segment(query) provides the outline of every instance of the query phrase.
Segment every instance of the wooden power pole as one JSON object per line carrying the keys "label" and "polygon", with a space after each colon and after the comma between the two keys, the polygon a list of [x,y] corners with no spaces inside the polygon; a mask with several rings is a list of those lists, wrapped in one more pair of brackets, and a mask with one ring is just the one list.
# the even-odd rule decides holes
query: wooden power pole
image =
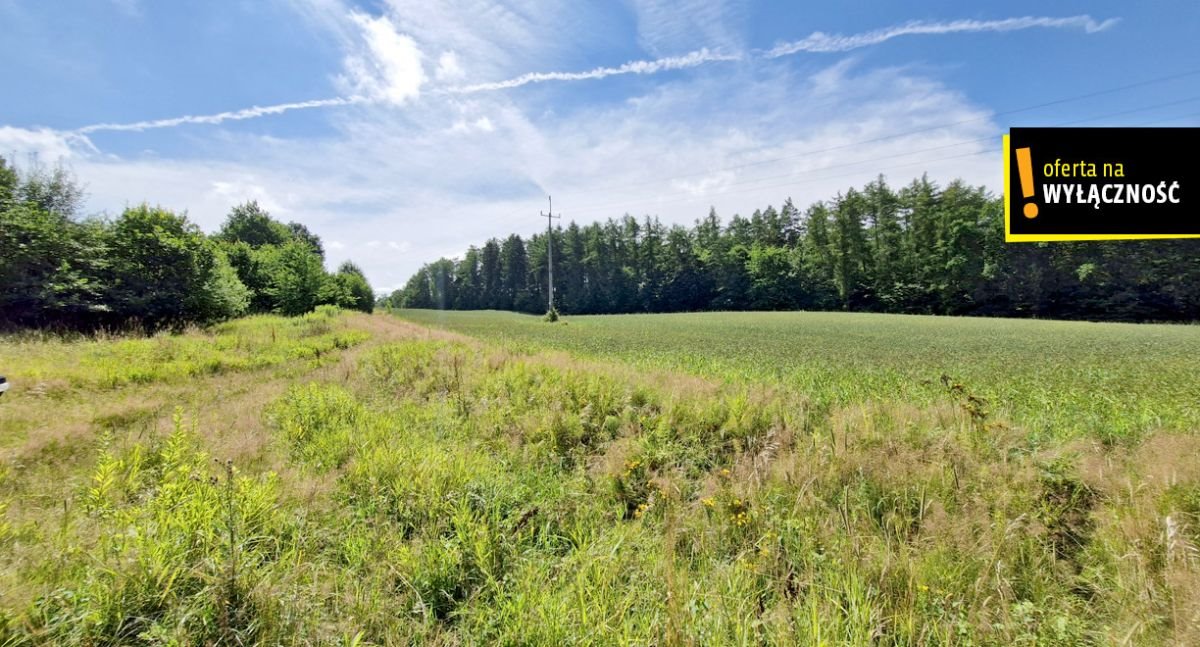
{"label": "wooden power pole", "polygon": [[553,262],[552,239],[553,234],[552,229],[552,219],[560,219],[561,215],[557,216],[553,215],[552,208],[552,197],[548,196],[550,213],[541,213],[541,217],[547,217],[548,272],[548,313],[554,310]]}

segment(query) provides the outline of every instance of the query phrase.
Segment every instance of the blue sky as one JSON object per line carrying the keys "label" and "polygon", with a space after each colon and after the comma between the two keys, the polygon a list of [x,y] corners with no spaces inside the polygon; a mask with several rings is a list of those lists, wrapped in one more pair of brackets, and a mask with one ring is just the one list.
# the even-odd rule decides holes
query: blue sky
{"label": "blue sky", "polygon": [[331,264],[350,257],[361,263],[376,289],[395,289],[420,265],[494,236],[537,231],[547,192],[566,217],[582,222],[630,213],[689,223],[714,205],[724,218],[792,198],[802,206],[884,173],[894,185],[926,172],[943,182],[956,177],[998,189],[1001,170],[998,135],[1012,125],[1200,125],[1200,4],[1190,2],[837,2],[496,0],[244,0],[157,2],[149,0],[0,0],[0,153],[26,165],[32,159],[69,165],[89,188],[88,212],[116,214],[127,204],[147,201],[182,211],[211,232],[235,203],[254,198],[282,219],[304,222],[326,240]]}

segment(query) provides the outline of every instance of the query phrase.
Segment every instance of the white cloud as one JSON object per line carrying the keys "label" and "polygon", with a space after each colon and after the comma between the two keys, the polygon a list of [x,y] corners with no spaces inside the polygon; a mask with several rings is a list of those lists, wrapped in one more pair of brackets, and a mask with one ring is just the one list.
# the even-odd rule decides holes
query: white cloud
{"label": "white cloud", "polygon": [[89,139],[81,134],[57,131],[46,128],[28,129],[9,126],[0,126],[0,155],[8,155],[14,153],[34,155],[40,160],[50,162],[68,159],[83,154],[95,154],[99,152]]}
{"label": "white cloud", "polygon": [[[84,134],[0,127],[0,151],[39,149],[45,157],[67,157],[91,191],[89,208],[112,212],[142,200],[183,211],[208,231],[216,230],[234,203],[254,198],[277,215],[303,223],[325,239],[330,266],[351,258],[361,265],[377,290],[400,286],[422,264],[443,255],[454,256],[490,237],[544,230],[546,220],[535,217],[550,192],[556,209],[581,223],[628,213],[657,215],[667,222],[689,223],[714,205],[724,218],[791,197],[802,206],[868,180],[881,171],[898,184],[926,171],[940,181],[960,176],[972,183],[999,186],[993,143],[970,142],[995,132],[987,111],[934,80],[904,68],[859,72],[851,59],[804,77],[772,64],[745,74],[747,66],[715,65],[711,75],[675,75],[644,94],[586,109],[573,102],[558,115],[527,107],[505,89],[539,82],[597,79],[619,74],[650,74],[739,59],[738,50],[705,50],[577,72],[519,73],[531,69],[572,69],[557,52],[593,36],[587,23],[544,46],[536,36],[573,7],[538,10],[540,0],[517,0],[515,9],[486,0],[447,0],[437,3],[389,0],[385,16],[371,17],[349,11],[337,0],[307,0],[317,20],[328,22],[347,59],[340,82],[346,98],[323,100],[354,109],[329,111],[330,135],[282,140],[218,130],[223,145],[182,160],[137,156],[124,160],[98,153]],[[298,109],[329,107],[319,101],[129,124],[97,124],[83,131],[158,129],[185,123],[217,123]],[[442,52],[428,70],[445,94],[430,91],[422,52]],[[893,138],[885,137],[949,123],[952,127]],[[987,155],[943,159],[982,151]]]}
{"label": "white cloud", "polygon": [[362,44],[355,53],[346,56],[343,62],[345,72],[340,79],[350,94],[397,105],[401,105],[419,96],[421,87],[426,79],[422,63],[422,54],[416,43],[410,36],[399,33],[388,16],[373,17],[355,11],[349,17],[361,32]]}
{"label": "white cloud", "polygon": [[[756,80],[718,78],[699,83],[673,84],[641,99],[633,109],[582,116],[571,124],[577,133],[550,132],[565,161],[543,183],[554,187],[555,203],[567,217],[585,221],[628,213],[660,215],[665,221],[689,223],[713,206],[726,218],[793,197],[799,206],[830,197],[849,186],[861,185],[882,171],[895,183],[904,183],[926,171],[942,181],[959,176],[972,183],[998,186],[995,159],[989,155],[995,148],[996,129],[987,112],[941,84],[903,69],[882,69],[858,74],[843,65],[819,72],[821,83],[786,83],[769,75]],[[821,101],[809,101],[819,84]],[[707,106],[699,115],[692,106]]]}
{"label": "white cloud", "polygon": [[[947,161],[939,158],[995,148],[984,142],[924,154],[912,152],[986,136],[994,129],[985,112],[938,83],[895,68],[863,73],[842,67],[823,71],[821,101],[807,107],[816,82],[784,83],[772,76],[751,80],[732,74],[702,81],[680,80],[627,104],[549,121],[527,114],[498,96],[477,100],[463,122],[475,128],[485,118],[494,128],[490,137],[447,137],[441,109],[412,107],[412,123],[397,123],[385,110],[344,116],[338,135],[322,141],[295,141],[264,148],[246,140],[237,148],[262,151],[258,157],[240,163],[95,160],[76,165],[82,179],[106,192],[92,197],[94,208],[118,208],[126,201],[149,201],[184,210],[209,231],[216,228],[234,203],[254,197],[342,245],[327,245],[330,266],[350,257],[361,265],[377,288],[400,285],[422,264],[443,255],[460,255],[468,245],[513,232],[529,235],[545,225],[535,217],[548,192],[555,196],[555,209],[582,223],[628,213],[660,215],[667,222],[689,223],[715,205],[723,217],[780,202],[790,194],[800,206],[868,180],[881,171],[899,184],[927,170],[938,180],[961,176],[973,183],[994,184],[995,160],[987,155]],[[945,123],[966,122],[953,127],[824,153],[830,148]]]}
{"label": "white cloud", "polygon": [[459,62],[457,55],[454,51],[448,51],[441,54],[438,61],[438,65],[435,74],[435,78],[439,81],[456,81],[461,79],[465,76],[465,72]]}
{"label": "white cloud", "polygon": [[233,205],[255,200],[263,208],[277,217],[285,217],[290,210],[260,183],[256,182],[254,177],[230,180],[218,180],[211,183],[211,195],[226,204]]}
{"label": "white cloud", "polygon": [[456,61],[463,71],[476,79],[505,78],[581,51],[600,51],[611,36],[605,23],[613,20],[614,11],[603,3],[585,3],[536,0],[382,0],[383,7],[398,31],[413,36],[423,50],[430,52],[454,52]]}
{"label": "white cloud", "polygon": [[[335,0],[308,0],[307,11],[339,34],[345,46],[353,51],[344,58],[339,84],[348,96],[254,107],[208,115],[193,115],[128,123],[103,123],[86,126],[75,131],[81,134],[103,131],[141,131],[190,124],[219,124],[223,122],[250,119],[292,111],[377,102],[398,106],[419,98],[426,79],[421,50],[413,38],[399,31],[391,16],[373,17],[353,10],[343,15],[343,21],[352,24],[352,30],[338,23]],[[970,32],[999,32],[1038,28],[1083,28],[1088,34],[1108,30],[1120,20],[1115,18],[1098,21],[1086,15],[1067,17],[1024,17],[990,21],[964,20],[945,22],[912,22],[854,35],[828,35],[817,31],[803,40],[781,44],[762,54],[769,59],[802,52],[818,53],[847,51],[881,43],[900,36],[921,34],[934,35]],[[679,56],[633,61],[614,67],[603,66],[580,72],[557,71],[525,73],[505,80],[445,87],[437,93],[461,95],[507,90],[535,83],[592,80],[627,74],[647,75],[696,67],[712,63],[744,60],[744,55],[703,48]],[[455,50],[446,50],[440,57],[433,76],[443,82],[466,77]],[[662,13],[657,0],[639,3],[644,12]],[[465,29],[460,26],[452,31],[460,42],[472,40],[463,36]],[[457,124],[450,129],[455,132],[466,131]]]}
{"label": "white cloud", "polygon": [[[938,180],[961,176],[973,183],[998,185],[994,155],[943,161],[946,156],[993,149],[985,142],[921,154],[912,152],[987,136],[994,130],[986,112],[938,83],[900,68],[862,72],[839,64],[808,78],[784,80],[782,69],[749,78],[734,69],[704,79],[682,78],[624,103],[549,119],[523,110],[504,94],[478,95],[463,103],[458,119],[473,132],[489,135],[468,137],[447,134],[445,105],[407,105],[404,121],[384,106],[365,104],[352,112],[334,113],[336,134],[320,139],[270,141],[244,134],[228,133],[230,149],[246,152],[241,160],[134,158],[76,155],[71,164],[90,190],[89,210],[117,212],[126,204],[146,201],[183,211],[208,231],[215,231],[235,203],[254,198],[277,216],[304,223],[326,240],[330,268],[349,258],[359,262],[376,288],[401,285],[420,265],[444,255],[455,256],[493,236],[535,233],[546,225],[535,217],[549,192],[555,196],[555,208],[580,224],[628,213],[657,215],[667,222],[689,223],[714,205],[724,218],[793,197],[800,206],[866,181],[882,171],[899,184],[927,170]],[[891,134],[964,121],[954,127],[831,151],[826,150]]]}
{"label": "white cloud", "polygon": [[801,40],[777,45],[765,54],[769,59],[802,52],[818,53],[841,52],[879,44],[897,37],[909,35],[941,35],[958,33],[1003,32],[1039,28],[1082,29],[1089,34],[1104,31],[1115,25],[1120,20],[1115,18],[1098,22],[1087,14],[1068,17],[1023,17],[984,21],[978,20],[959,20],[944,22],[913,21],[876,30],[852,35],[828,34],[816,32]]}
{"label": "white cloud", "polygon": [[467,134],[473,132],[482,132],[489,133],[495,131],[495,126],[488,117],[484,116],[469,122],[466,120],[460,120],[455,122],[448,132],[456,134]]}
{"label": "white cloud", "polygon": [[716,171],[695,179],[682,178],[670,180],[668,184],[677,191],[691,196],[700,197],[728,188],[737,179],[737,174],[731,171]]}

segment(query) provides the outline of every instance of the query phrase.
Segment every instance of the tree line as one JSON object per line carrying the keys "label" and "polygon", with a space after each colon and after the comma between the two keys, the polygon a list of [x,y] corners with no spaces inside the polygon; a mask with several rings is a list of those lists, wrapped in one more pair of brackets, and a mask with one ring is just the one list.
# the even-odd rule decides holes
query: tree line
{"label": "tree line", "polygon": [[303,314],[324,303],[371,312],[376,299],[362,271],[349,261],[332,273],[325,272],[322,241],[302,224],[278,222],[253,201],[234,207],[218,233],[207,235],[184,214],[145,204],[128,207],[117,218],[78,218],[84,192],[73,177],[62,168],[19,170],[0,156],[0,327],[58,328],[84,330],[138,326],[148,330],[214,322],[251,313]]}
{"label": "tree line", "polygon": [[387,308],[500,309],[533,313],[545,310],[547,301],[547,241],[552,235],[556,307],[563,312],[580,314],[717,310],[833,310],[1139,321],[1200,319],[1200,241],[1190,240],[1005,244],[1001,198],[957,180],[941,187],[924,176],[895,191],[882,176],[860,188],[853,188],[801,210],[790,200],[723,222],[714,209],[690,227],[663,224],[656,218],[626,216],[585,225],[572,224],[524,239],[516,234],[472,247],[459,259],[442,258],[421,268],[403,287],[380,300]]}

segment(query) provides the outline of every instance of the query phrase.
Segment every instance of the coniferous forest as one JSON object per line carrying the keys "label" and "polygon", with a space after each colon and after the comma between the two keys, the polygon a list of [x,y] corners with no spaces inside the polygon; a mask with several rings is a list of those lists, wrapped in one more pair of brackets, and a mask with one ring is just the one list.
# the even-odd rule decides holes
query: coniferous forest
{"label": "coniferous forest", "polygon": [[[556,306],[561,312],[577,314],[727,310],[837,310],[932,314],[1028,317],[1129,321],[1180,321],[1200,318],[1200,240],[1005,244],[1001,198],[957,180],[941,187],[924,176],[896,191],[881,176],[873,182],[801,209],[790,200],[725,220],[713,210],[690,227],[662,224],[657,218],[628,216],[584,225],[573,222],[552,232]],[[524,239],[516,234],[471,247],[461,258],[437,260],[421,268],[403,287],[382,299],[384,306],[465,310],[496,309],[541,312],[547,308],[547,235],[543,233]]]}
{"label": "coniferous forest", "polygon": [[128,207],[117,218],[78,218],[84,192],[73,176],[62,168],[20,171],[0,157],[0,328],[26,327],[87,330],[136,326],[147,330],[215,322],[253,313],[302,314],[326,304],[371,312],[375,298],[362,270],[348,261],[332,274],[325,271],[322,241],[302,224],[277,222],[254,201],[233,207],[221,229],[209,237],[184,214],[145,204]]}

